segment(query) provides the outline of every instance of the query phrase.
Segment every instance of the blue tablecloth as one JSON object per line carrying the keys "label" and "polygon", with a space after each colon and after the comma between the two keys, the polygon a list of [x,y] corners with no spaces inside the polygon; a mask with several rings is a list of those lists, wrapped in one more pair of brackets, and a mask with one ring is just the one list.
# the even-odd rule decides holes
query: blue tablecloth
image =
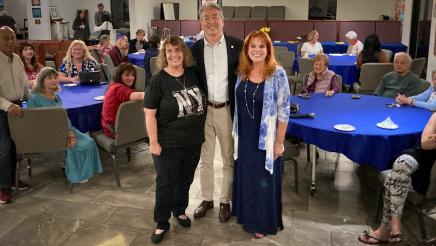
{"label": "blue tablecloth", "polygon": [[192,46],[192,44],[196,41],[190,40],[186,40],[184,41],[185,43],[188,47]]}
{"label": "blue tablecloth", "polygon": [[[130,53],[132,54],[128,54],[128,58],[129,62],[136,65],[144,68],[144,59],[145,53]],[[186,40],[185,43],[188,47],[193,46],[191,45],[195,42],[192,40]]]}
{"label": "blue tablecloth", "polygon": [[[333,53],[346,53],[346,52],[348,48],[348,44],[346,43],[328,42],[321,42],[321,43],[323,47],[324,53],[330,54]],[[383,43],[381,46],[382,49],[387,49],[393,51],[394,54],[403,51],[406,52],[408,47],[400,43]],[[273,42],[274,47],[275,46],[283,46],[287,47],[289,51],[293,51],[296,55],[297,53],[297,49],[298,43],[280,42]]]}
{"label": "blue tablecloth", "polygon": [[82,132],[96,131],[101,129],[101,117],[102,107],[103,101],[98,101],[93,98],[99,96],[103,96],[106,89],[108,85],[90,86],[84,86],[66,87],[61,84],[61,90],[59,94],[62,101],[63,105],[67,112],[72,125]]}
{"label": "blue tablecloth", "polygon": [[273,44],[273,46],[283,46],[287,47],[288,51],[292,51],[293,52],[297,55],[297,49],[298,43],[280,42],[274,41]]}
{"label": "blue tablecloth", "polygon": [[144,59],[145,53],[130,53],[132,54],[128,54],[128,61],[133,64],[141,67],[144,68]]}
{"label": "blue tablecloth", "polygon": [[393,53],[394,54],[398,52],[407,52],[407,46],[401,43],[382,43],[381,48],[383,49],[387,49],[392,51]]}
{"label": "blue tablecloth", "polygon": [[[356,56],[350,56],[344,55],[342,56],[328,55],[330,60],[329,69],[342,76],[343,80],[342,82],[344,85],[351,86],[354,82],[358,81],[358,73],[357,68],[355,63],[356,61]],[[298,63],[298,59],[301,57],[296,57],[295,61],[294,62],[294,71],[299,71]]]}
{"label": "blue tablecloth", "polygon": [[[315,113],[316,117],[312,119],[289,119],[287,134],[300,138],[307,143],[315,145],[327,151],[342,153],[354,162],[371,166],[379,170],[391,169],[392,161],[405,149],[419,145],[421,133],[431,115],[430,111],[423,109],[407,106],[390,108],[386,107],[386,103],[392,103],[395,99],[365,95],[361,95],[361,99],[352,99],[350,94],[339,93],[331,97],[326,97],[322,94],[315,94],[309,99],[303,99],[296,96],[291,98],[291,102],[299,104],[301,113]],[[376,123],[384,121],[388,116],[400,127],[395,130],[387,130],[377,127]],[[355,126],[357,130],[350,132],[337,131],[333,128],[337,124],[349,124]]]}
{"label": "blue tablecloth", "polygon": [[346,53],[346,52],[348,48],[348,44],[345,42],[346,43],[328,42],[321,42],[323,48],[323,52],[327,54],[336,53]]}

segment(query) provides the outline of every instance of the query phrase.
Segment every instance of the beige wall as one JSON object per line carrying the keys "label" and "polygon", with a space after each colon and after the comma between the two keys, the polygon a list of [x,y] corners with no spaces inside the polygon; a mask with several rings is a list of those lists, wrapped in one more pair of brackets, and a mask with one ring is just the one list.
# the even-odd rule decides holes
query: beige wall
{"label": "beige wall", "polygon": [[394,0],[337,0],[337,20],[374,20],[379,19],[379,15],[388,15],[392,17],[394,16],[394,9],[395,5]]}
{"label": "beige wall", "polygon": [[223,5],[226,6],[285,6],[285,18],[295,20],[304,20],[308,18],[308,0],[272,0],[268,1],[262,0],[240,0],[236,1],[230,0],[223,0]]}
{"label": "beige wall", "polygon": [[[435,13],[433,13],[431,21],[431,26],[430,41],[428,58],[427,71],[427,79],[428,81],[432,81],[431,78],[431,70],[432,72],[435,68],[436,70],[436,55],[434,54],[435,44],[436,22]],[[435,1],[433,1],[433,9],[435,9]]]}
{"label": "beige wall", "polygon": [[[147,31],[153,19],[159,19],[160,15],[160,6],[161,0],[129,0],[130,24],[130,28],[131,38],[135,37],[135,33],[137,29],[141,28]],[[180,2],[179,9],[179,19],[197,19],[197,0],[174,0],[170,2]]]}
{"label": "beige wall", "polygon": [[411,27],[412,15],[413,0],[406,0],[405,4],[405,8],[404,19],[402,29],[402,34],[401,43],[402,43],[407,46],[409,46],[410,40]]}
{"label": "beige wall", "polygon": [[[380,15],[385,14],[393,17],[394,11],[394,0],[338,0],[337,13],[338,19],[355,20],[373,20],[378,19]],[[308,0],[227,0],[223,0],[223,5],[228,6],[285,6],[285,18],[295,20],[306,20],[308,17]],[[131,32],[137,28],[144,28],[148,26],[151,20],[159,17],[160,6],[161,0],[129,0],[129,6],[131,18]],[[171,0],[171,2],[176,2],[180,3],[180,19],[197,19],[197,0]]]}
{"label": "beige wall", "polygon": [[4,2],[5,6],[5,10],[13,17],[17,24],[19,28],[23,28],[24,26],[24,19],[27,19],[26,5],[27,1],[25,0],[16,0],[10,1],[12,0],[7,0]]}
{"label": "beige wall", "polygon": [[160,4],[161,1],[155,0],[149,0],[145,1],[141,0],[129,0],[130,25],[130,32],[131,38],[135,37],[136,30],[140,28],[146,30],[147,33],[150,25],[150,20],[154,19],[159,18]]}
{"label": "beige wall", "polygon": [[[337,20],[374,20],[379,18],[381,14],[392,16],[394,15],[394,0],[337,0]],[[223,0],[223,5],[232,6],[273,6],[277,5],[286,7],[285,15],[285,19],[300,20],[308,19],[308,0],[272,0],[268,1],[262,0]]]}

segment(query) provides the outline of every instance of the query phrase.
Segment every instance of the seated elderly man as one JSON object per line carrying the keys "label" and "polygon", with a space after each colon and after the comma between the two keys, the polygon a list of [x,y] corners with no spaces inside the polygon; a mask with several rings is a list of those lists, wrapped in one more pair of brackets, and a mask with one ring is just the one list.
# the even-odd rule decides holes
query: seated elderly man
{"label": "seated elderly man", "polygon": [[348,44],[347,55],[358,55],[360,51],[364,50],[363,49],[363,44],[357,37],[357,33],[353,31],[348,31],[345,36]]}
{"label": "seated elderly man", "polygon": [[412,61],[410,56],[404,52],[400,52],[395,54],[394,61],[394,71],[390,72],[383,76],[383,78],[381,82],[374,92],[374,95],[395,98],[400,94],[408,97],[416,95],[420,93],[420,79],[417,75],[410,71]]}

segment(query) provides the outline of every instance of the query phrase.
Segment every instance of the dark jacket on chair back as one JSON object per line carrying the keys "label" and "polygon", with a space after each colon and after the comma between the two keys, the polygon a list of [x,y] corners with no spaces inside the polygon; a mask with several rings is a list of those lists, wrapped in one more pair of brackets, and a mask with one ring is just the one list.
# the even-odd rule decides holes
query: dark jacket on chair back
{"label": "dark jacket on chair back", "polygon": [[[228,70],[228,97],[230,102],[231,112],[231,116],[233,120],[234,109],[235,105],[234,96],[235,85],[237,78],[236,70],[238,66],[239,60],[239,55],[243,48],[243,41],[234,37],[228,35],[224,35],[225,40],[227,48]],[[207,95],[208,93],[206,76],[204,60],[204,46],[205,44],[204,39],[200,39],[191,46],[191,51],[196,63],[197,70],[199,74],[200,81],[200,85],[206,94]]]}

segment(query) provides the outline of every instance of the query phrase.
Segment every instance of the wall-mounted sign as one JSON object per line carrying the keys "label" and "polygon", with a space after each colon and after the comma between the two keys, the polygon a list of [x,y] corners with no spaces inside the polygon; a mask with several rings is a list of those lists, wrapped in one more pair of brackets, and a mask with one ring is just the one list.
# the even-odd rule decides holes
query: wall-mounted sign
{"label": "wall-mounted sign", "polygon": [[32,8],[32,17],[35,18],[41,18],[41,8]]}
{"label": "wall-mounted sign", "polygon": [[41,4],[40,0],[31,0],[32,6],[41,6]]}

